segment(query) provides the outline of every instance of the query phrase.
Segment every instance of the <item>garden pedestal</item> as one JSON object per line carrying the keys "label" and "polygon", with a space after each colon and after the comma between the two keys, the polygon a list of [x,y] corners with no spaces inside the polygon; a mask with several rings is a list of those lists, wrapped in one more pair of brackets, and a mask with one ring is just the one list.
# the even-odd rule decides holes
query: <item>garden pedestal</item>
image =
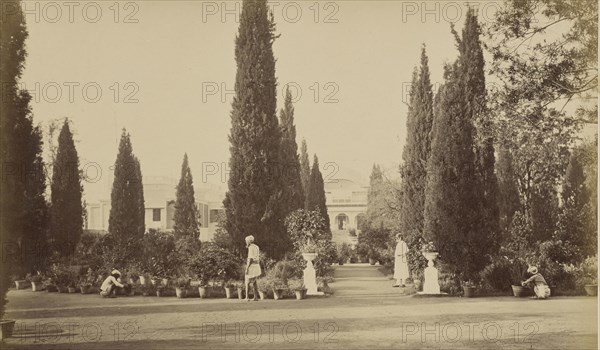
{"label": "garden pedestal", "polygon": [[422,294],[441,294],[438,279],[438,270],[434,266],[433,260],[437,257],[438,253],[436,252],[426,252],[422,254],[428,261],[428,267],[424,271],[424,281]]}
{"label": "garden pedestal", "polygon": [[307,295],[322,295],[325,293],[318,292],[317,287],[316,276],[316,272],[314,268],[313,261],[317,255],[316,253],[303,253],[303,258],[306,260],[307,264],[306,268],[304,270],[304,284],[307,291]]}

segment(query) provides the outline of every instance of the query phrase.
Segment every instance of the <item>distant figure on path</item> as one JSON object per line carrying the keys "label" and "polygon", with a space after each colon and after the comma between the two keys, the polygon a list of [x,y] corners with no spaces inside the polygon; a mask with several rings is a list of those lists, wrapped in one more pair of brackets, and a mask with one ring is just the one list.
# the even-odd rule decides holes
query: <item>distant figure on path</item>
{"label": "distant figure on path", "polygon": [[258,301],[258,291],[256,279],[257,277],[261,276],[262,272],[259,261],[259,253],[260,255],[259,247],[253,243],[255,238],[251,235],[244,238],[248,249],[247,265],[246,266],[245,273],[246,301],[250,301],[249,296],[249,286],[251,282],[253,285],[254,297],[253,301]]}
{"label": "distant figure on path", "polygon": [[396,279],[396,284],[392,287],[404,287],[405,285],[403,282],[409,277],[408,260],[408,248],[406,243],[402,239],[400,234],[397,234],[398,241],[395,250],[394,278]]}
{"label": "distant figure on path", "polygon": [[546,281],[542,275],[538,271],[537,267],[532,266],[527,270],[533,275],[521,284],[526,287],[528,285],[532,287],[534,291],[536,296],[532,298],[545,299],[549,297],[551,292]]}
{"label": "distant figure on path", "polygon": [[119,271],[115,269],[111,273],[104,281],[101,286],[100,291],[100,295],[103,297],[107,297],[111,298],[114,297],[114,292],[116,287],[120,288],[124,288],[125,286],[119,282],[121,275]]}

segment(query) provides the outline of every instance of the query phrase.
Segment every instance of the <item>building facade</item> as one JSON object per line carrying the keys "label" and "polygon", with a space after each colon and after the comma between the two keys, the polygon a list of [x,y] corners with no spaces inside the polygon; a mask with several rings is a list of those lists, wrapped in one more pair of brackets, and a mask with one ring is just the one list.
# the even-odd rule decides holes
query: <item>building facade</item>
{"label": "building facade", "polygon": [[[177,183],[173,179],[160,177],[144,179],[145,225],[147,230],[152,229],[167,231],[173,230],[176,192]],[[200,240],[209,241],[213,239],[219,217],[224,211],[222,204],[224,193],[220,188],[208,187],[195,187],[196,206],[199,214],[200,234]],[[91,231],[107,232],[111,205],[110,200],[104,199],[87,205],[88,218],[86,228]]]}
{"label": "building facade", "polygon": [[[348,242],[350,230],[355,230],[359,233],[359,229],[366,216],[368,187],[347,179],[332,179],[325,183],[326,202],[334,242]],[[156,229],[166,231],[171,231],[174,225],[175,199],[177,182],[169,178],[156,177],[144,179],[145,221],[146,229]],[[200,240],[209,241],[213,239],[219,217],[224,214],[223,201],[225,194],[225,190],[221,188],[209,187],[195,187],[196,205],[199,213],[200,233]],[[110,200],[104,199],[87,205],[88,218],[86,228],[91,231],[107,232],[111,205]]]}

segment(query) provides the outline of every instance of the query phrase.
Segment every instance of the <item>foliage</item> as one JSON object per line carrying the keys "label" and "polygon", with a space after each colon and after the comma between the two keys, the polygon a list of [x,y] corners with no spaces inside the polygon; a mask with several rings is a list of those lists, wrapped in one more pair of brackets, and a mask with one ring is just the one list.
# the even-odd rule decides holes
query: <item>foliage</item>
{"label": "foliage", "polygon": [[345,242],[341,243],[336,246],[337,250],[338,262],[342,263],[346,263],[350,258],[351,254],[351,248],[349,244]]}
{"label": "foliage", "polygon": [[178,265],[178,264],[173,253],[175,249],[175,238],[172,233],[158,231],[160,230],[151,229],[145,234],[141,245],[142,255],[147,258],[141,261],[140,262],[140,267],[143,272],[149,274],[153,277],[162,278],[167,278],[173,276]]}
{"label": "foliage", "polygon": [[272,289],[272,287],[269,282],[270,282],[268,278],[264,277],[262,277],[257,279],[257,288],[259,291],[266,292],[271,289]]}
{"label": "foliage", "polygon": [[414,70],[411,87],[409,108],[407,118],[407,140],[402,154],[403,164],[400,169],[402,180],[402,190],[401,202],[400,229],[409,249],[408,258],[409,268],[413,273],[425,267],[426,261],[420,253],[420,245],[424,227],[424,216],[425,192],[427,177],[427,162],[431,153],[431,139],[433,123],[433,95],[428,64],[428,59],[424,46],[421,51],[421,57],[420,68]]}
{"label": "foliage", "polygon": [[[514,115],[516,122],[536,122],[539,118],[552,119],[557,116],[555,112],[562,113],[568,103],[577,101],[597,93],[598,79],[597,75],[598,27],[598,4],[594,1],[566,0],[510,0],[498,11],[488,30],[489,48],[493,56],[492,71],[503,84],[502,90],[498,98],[503,109]],[[591,104],[579,104],[578,114],[580,119],[597,123],[597,103],[595,97]]]}
{"label": "foliage", "polygon": [[585,259],[581,264],[580,267],[581,272],[577,282],[580,285],[590,285],[598,283],[598,260],[597,256],[593,256]]}
{"label": "foliage", "polygon": [[219,279],[226,281],[241,278],[241,261],[232,253],[212,243],[203,243],[200,250],[190,258],[189,263],[190,272],[194,274],[200,281],[201,285],[207,286],[209,282]]}
{"label": "foliage", "polygon": [[360,246],[359,255],[365,255],[378,261],[389,247],[396,245],[392,243],[392,236],[390,230],[386,228],[381,224],[380,226],[374,228],[370,226],[358,236],[358,245]]}
{"label": "foliage", "polygon": [[485,286],[496,291],[504,291],[502,292],[510,291],[512,285],[519,285],[522,280],[522,274],[526,266],[523,261],[516,260],[510,261],[508,258],[500,256],[495,258],[492,262],[483,269],[481,273],[481,278]]}
{"label": "foliage", "polygon": [[275,63],[272,46],[276,37],[273,16],[269,14],[266,0],[242,2],[238,32],[235,42],[235,57],[237,68],[234,99],[232,103],[230,140],[230,175],[228,181],[228,191],[223,202],[226,214],[225,229],[231,236],[237,252],[241,254],[244,250],[244,237],[250,233],[256,238],[257,245],[267,248],[266,252],[278,259],[286,253],[288,242],[283,224],[284,212],[277,209],[277,204],[281,198],[283,182],[277,178],[275,169],[279,163],[279,150],[281,138],[276,112],[276,92]]}
{"label": "foliage", "polygon": [[134,156],[130,139],[130,135],[123,129],[119,146],[119,149],[114,169],[114,178],[111,195],[111,204],[108,230],[114,241],[113,249],[117,258],[121,266],[126,263],[127,259],[117,257],[126,257],[134,254],[140,240],[144,237],[145,227],[145,211],[141,169],[138,159]]}
{"label": "foliage", "polygon": [[81,181],[82,173],[79,168],[79,159],[73,138],[68,119],[65,119],[58,138],[58,146],[55,163],[53,165],[51,189],[51,202],[49,234],[53,251],[62,256],[70,255],[74,253],[76,245],[79,241],[83,230],[83,209],[82,195],[83,189]]}
{"label": "foliage", "polygon": [[294,291],[298,290],[302,290],[306,289],[304,285],[303,279],[299,278],[292,278],[287,281],[287,285],[290,290]]}
{"label": "foliage", "polygon": [[308,186],[308,190],[306,194],[306,204],[305,209],[309,211],[318,210],[324,221],[325,230],[330,234],[330,223],[326,203],[326,199],[324,187],[324,181],[319,168],[319,162],[315,153]]}
{"label": "foliage", "polygon": [[197,240],[199,236],[199,214],[196,205],[193,183],[193,179],[188,162],[188,157],[186,152],[183,161],[181,171],[181,176],[178,184],[176,190],[175,213],[173,218],[174,222],[173,230],[176,237],[180,237],[189,236]]}
{"label": "foliage", "polygon": [[300,164],[300,175],[304,196],[305,194],[305,208],[306,206],[306,199],[308,192],[308,186],[310,179],[310,166],[309,157],[307,149],[307,144],[304,138],[301,145]]}
{"label": "foliage", "polygon": [[281,138],[279,164],[281,169],[279,173],[284,185],[281,188],[283,192],[278,206],[283,213],[283,217],[287,216],[290,212],[304,207],[305,197],[301,175],[300,164],[298,156],[298,148],[296,142],[296,128],[294,124],[294,108],[292,104],[292,96],[288,87],[285,94],[284,107],[280,112],[280,122]]}
{"label": "foliage", "polygon": [[306,211],[308,210],[299,209],[291,213],[286,217],[285,222],[286,229],[293,245],[294,249],[299,250],[310,240],[313,242],[329,238],[328,231],[325,220],[319,211],[315,210]]}

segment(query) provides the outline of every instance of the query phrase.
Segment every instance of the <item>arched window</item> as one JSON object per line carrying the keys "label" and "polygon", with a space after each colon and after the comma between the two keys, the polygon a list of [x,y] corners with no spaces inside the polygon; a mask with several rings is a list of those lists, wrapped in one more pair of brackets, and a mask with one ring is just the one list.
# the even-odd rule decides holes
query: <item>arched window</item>
{"label": "arched window", "polygon": [[345,230],[347,227],[348,221],[349,219],[347,215],[342,213],[336,216],[336,222],[338,230]]}

